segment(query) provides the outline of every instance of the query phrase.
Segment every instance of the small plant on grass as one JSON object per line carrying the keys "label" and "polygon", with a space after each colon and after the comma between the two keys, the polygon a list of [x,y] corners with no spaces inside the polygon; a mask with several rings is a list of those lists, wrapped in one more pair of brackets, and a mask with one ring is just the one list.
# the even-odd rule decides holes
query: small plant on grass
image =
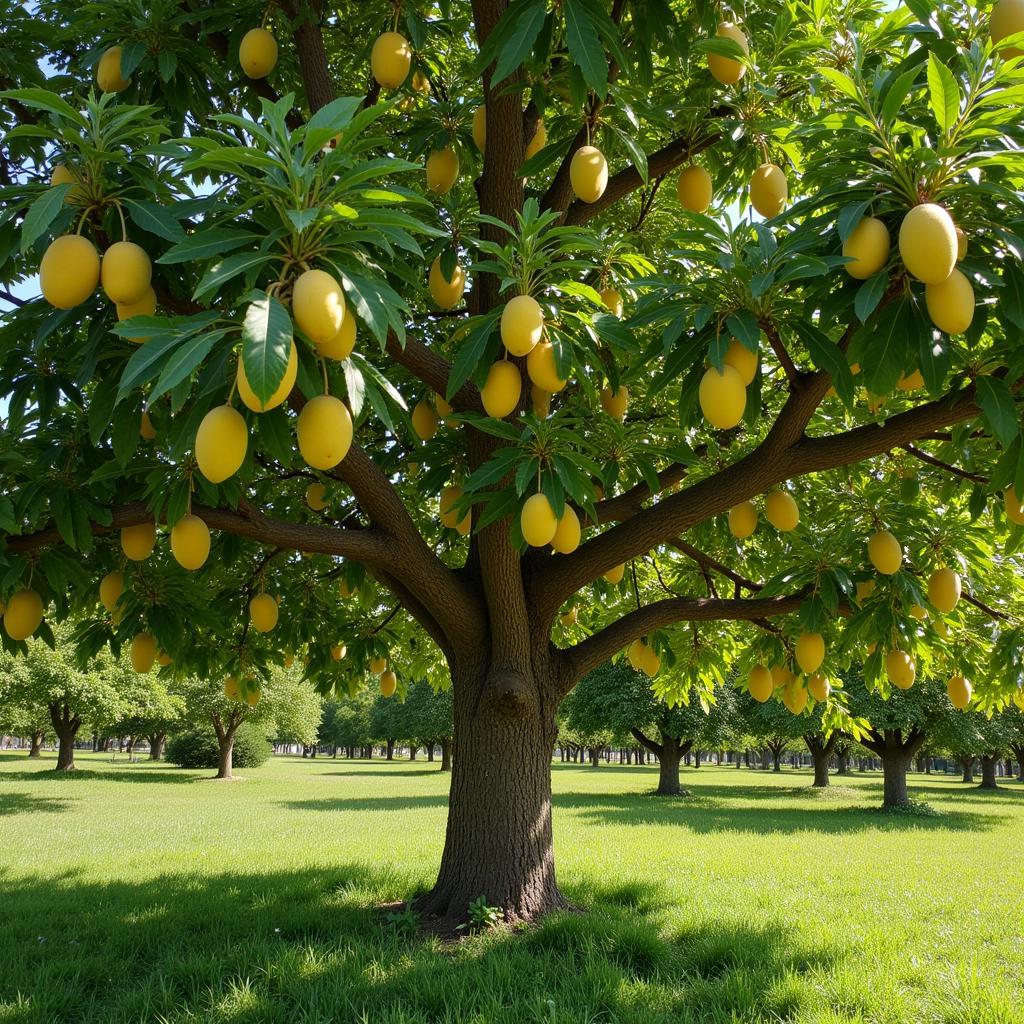
{"label": "small plant on grass", "polygon": [[387,914],[385,919],[388,926],[400,935],[412,935],[417,932],[419,925],[419,916],[410,906],[405,906],[400,910],[392,911]]}
{"label": "small plant on grass", "polygon": [[488,905],[486,895],[481,895],[469,904],[467,912],[467,920],[456,927],[460,930],[465,929],[472,932],[491,930],[497,927],[504,920],[501,908]]}

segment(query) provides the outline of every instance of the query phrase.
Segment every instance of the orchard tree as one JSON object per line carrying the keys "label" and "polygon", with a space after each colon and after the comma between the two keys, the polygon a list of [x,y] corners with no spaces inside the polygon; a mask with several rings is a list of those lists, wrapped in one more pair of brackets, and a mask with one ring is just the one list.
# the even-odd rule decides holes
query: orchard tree
{"label": "orchard tree", "polygon": [[98,729],[116,720],[130,707],[126,694],[129,673],[105,652],[80,668],[75,659],[75,652],[66,630],[58,630],[59,643],[53,648],[37,638],[28,641],[24,652],[17,658],[5,652],[0,653],[0,705],[37,726],[45,713],[58,740],[57,771],[65,772],[75,770],[74,744],[82,725],[86,722]]}
{"label": "orchard tree", "polygon": [[[1,285],[10,310],[0,331],[2,597],[9,645],[75,613],[95,619],[83,648],[159,645],[182,671],[256,687],[291,652],[316,684],[343,643],[350,690],[381,657],[389,690],[443,662],[452,686],[456,751],[440,876],[417,908],[453,926],[480,895],[514,921],[560,906],[552,849],[549,766],[560,703],[582,677],[639,638],[647,670],[671,669],[675,697],[709,695],[722,671],[799,667],[811,677],[859,664],[873,694],[927,676],[968,675],[981,709],[1003,706],[1020,683],[1024,455],[1020,418],[1024,316],[1020,4],[756,3],[739,10],[657,0],[515,0],[327,6],[316,0],[198,6],[113,0],[80,5],[44,1],[4,12]],[[356,583],[372,609],[397,608],[387,627],[344,603]],[[824,699],[827,726],[849,721],[848,690]]]}
{"label": "orchard tree", "polygon": [[350,756],[355,756],[355,750],[369,750],[371,745],[370,724],[371,699],[369,690],[363,690],[353,698],[340,698],[328,699],[325,704],[323,717],[318,735],[319,742],[329,745],[336,751],[339,747],[346,749]]}
{"label": "orchard tree", "polygon": [[453,709],[450,691],[436,688],[424,679],[411,685],[401,705],[405,722],[404,732],[411,741],[428,749],[428,759],[433,760],[433,750],[435,746],[441,746],[441,771],[451,771],[453,719]]}
{"label": "orchard tree", "polygon": [[782,771],[782,758],[784,753],[795,748],[807,730],[815,732],[821,729],[820,721],[815,723],[814,718],[818,713],[818,708],[809,716],[805,714],[794,714],[780,702],[769,699],[762,703],[748,693],[741,696],[739,706],[746,734],[752,737],[762,750],[767,752],[770,757],[773,771],[778,772]]}
{"label": "orchard tree", "polygon": [[171,676],[152,672],[146,673],[123,672],[120,693],[123,699],[121,711],[110,727],[116,735],[130,737],[132,749],[140,737],[146,738],[150,747],[150,760],[162,760],[164,746],[168,734],[183,722],[185,711],[184,698],[178,693],[173,692]]}
{"label": "orchard tree", "polygon": [[609,727],[616,736],[629,736],[656,755],[659,761],[658,795],[680,795],[680,759],[693,749],[716,748],[727,742],[735,727],[735,698],[731,688],[719,688],[714,692],[712,704],[703,694],[691,703],[669,704],[655,695],[648,677],[625,662],[608,663],[589,672],[577,685],[565,702],[567,723],[571,728],[584,733]]}
{"label": "orchard tree", "polygon": [[[0,679],[0,732],[29,739],[29,758],[41,758],[43,743],[54,734],[48,707],[38,703],[14,703],[4,696],[6,687],[4,681]],[[0,657],[0,670],[6,674],[14,670],[13,660],[7,657]],[[11,681],[9,677],[5,682],[9,685]]]}

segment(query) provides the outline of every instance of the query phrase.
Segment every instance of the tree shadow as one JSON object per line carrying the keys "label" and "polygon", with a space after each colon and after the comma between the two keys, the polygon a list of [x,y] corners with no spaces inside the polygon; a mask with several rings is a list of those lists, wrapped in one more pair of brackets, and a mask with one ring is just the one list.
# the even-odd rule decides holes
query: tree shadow
{"label": "tree shadow", "polygon": [[[330,777],[379,777],[394,778],[398,767],[396,763],[396,768],[391,770],[346,770],[325,772],[324,775]],[[400,775],[404,777],[431,776],[446,774],[441,772],[439,761],[435,767],[427,767],[401,770]],[[403,762],[406,766],[410,762]]]}
{"label": "tree shadow", "polygon": [[287,800],[279,802],[279,806],[292,810],[303,811],[349,812],[354,811],[387,811],[434,807],[444,807],[448,805],[447,795],[441,794],[405,795],[377,797],[342,797]]}
{"label": "tree shadow", "polygon": [[14,953],[0,979],[0,1004],[25,1006],[25,1020],[201,1020],[217,1024],[313,1021],[455,1024],[468,1019],[506,1024],[516,1021],[614,1021],[623,1024],[694,1024],[698,1022],[758,1019],[768,994],[782,979],[828,966],[836,957],[830,949],[803,949],[790,929],[724,922],[713,929],[665,930],[659,916],[672,899],[660,885],[640,880],[607,887],[596,882],[569,889],[570,900],[587,903],[588,913],[556,912],[522,935],[504,930],[473,937],[453,947],[403,932],[376,909],[381,903],[413,897],[417,878],[357,863],[333,868],[270,872],[242,871],[213,875],[165,875],[140,882],[96,881],[71,872],[58,877],[0,877],[0,902],[7,920],[0,936],[0,952]]}
{"label": "tree shadow", "polygon": [[122,781],[135,783],[186,784],[209,777],[215,769],[203,770],[185,770],[169,764],[155,763],[149,768],[142,769],[129,762],[97,766],[95,761],[88,762],[89,767],[77,767],[69,772],[58,772],[54,770],[55,760],[50,764],[42,763],[45,767],[8,770],[3,771],[1,778],[23,782],[43,781],[50,782],[57,780],[73,784],[77,781]]}
{"label": "tree shadow", "polygon": [[68,809],[71,805],[71,801],[66,799],[46,796],[29,796],[18,793],[2,793],[0,797],[0,817],[19,814],[42,813],[58,813]]}
{"label": "tree shadow", "polygon": [[[937,815],[925,817],[894,816],[880,819],[875,805],[856,805],[819,798],[810,788],[702,786],[692,788],[692,795],[684,797],[656,797],[652,791],[642,794],[610,794],[562,791],[552,796],[555,810],[571,810],[584,821],[594,824],[661,825],[680,826],[698,834],[724,832],[765,833],[821,832],[835,834],[877,829],[894,830],[917,828],[964,831],[990,830],[1009,817],[944,807]],[[778,807],[749,806],[749,801],[777,800],[800,797],[807,801],[806,805]],[[857,787],[857,795],[871,793],[870,787]],[[914,786],[911,797],[920,791]]]}

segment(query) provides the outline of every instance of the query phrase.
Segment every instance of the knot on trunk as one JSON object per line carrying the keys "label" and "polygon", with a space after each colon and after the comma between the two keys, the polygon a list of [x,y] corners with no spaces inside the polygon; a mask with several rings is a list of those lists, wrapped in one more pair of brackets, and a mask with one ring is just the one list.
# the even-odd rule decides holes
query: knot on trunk
{"label": "knot on trunk", "polygon": [[523,671],[506,666],[500,666],[492,669],[487,678],[484,697],[485,701],[490,708],[500,716],[512,718],[522,718],[529,714],[535,706],[535,691],[530,679]]}

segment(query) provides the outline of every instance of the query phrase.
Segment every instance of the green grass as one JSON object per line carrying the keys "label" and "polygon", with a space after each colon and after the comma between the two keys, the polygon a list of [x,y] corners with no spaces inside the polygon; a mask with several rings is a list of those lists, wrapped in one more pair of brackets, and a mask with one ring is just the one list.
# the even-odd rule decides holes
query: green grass
{"label": "green grass", "polygon": [[554,766],[556,853],[562,890],[588,913],[554,915],[526,934],[489,934],[450,946],[389,930],[374,906],[407,897],[433,880],[443,837],[447,782],[434,766],[277,758],[236,785],[203,781],[203,774],[85,754],[74,777],[58,778],[19,754],[0,757],[0,1022],[250,1022],[404,1024],[626,1024],[778,1024],[1017,1024],[1024,1019],[1024,875],[1024,786],[1013,782],[991,795],[942,777],[912,776],[911,790],[940,813],[922,818],[879,815],[879,776],[855,777],[823,795],[808,791],[809,774],[705,768],[683,772],[691,798],[654,799],[655,768]]}

